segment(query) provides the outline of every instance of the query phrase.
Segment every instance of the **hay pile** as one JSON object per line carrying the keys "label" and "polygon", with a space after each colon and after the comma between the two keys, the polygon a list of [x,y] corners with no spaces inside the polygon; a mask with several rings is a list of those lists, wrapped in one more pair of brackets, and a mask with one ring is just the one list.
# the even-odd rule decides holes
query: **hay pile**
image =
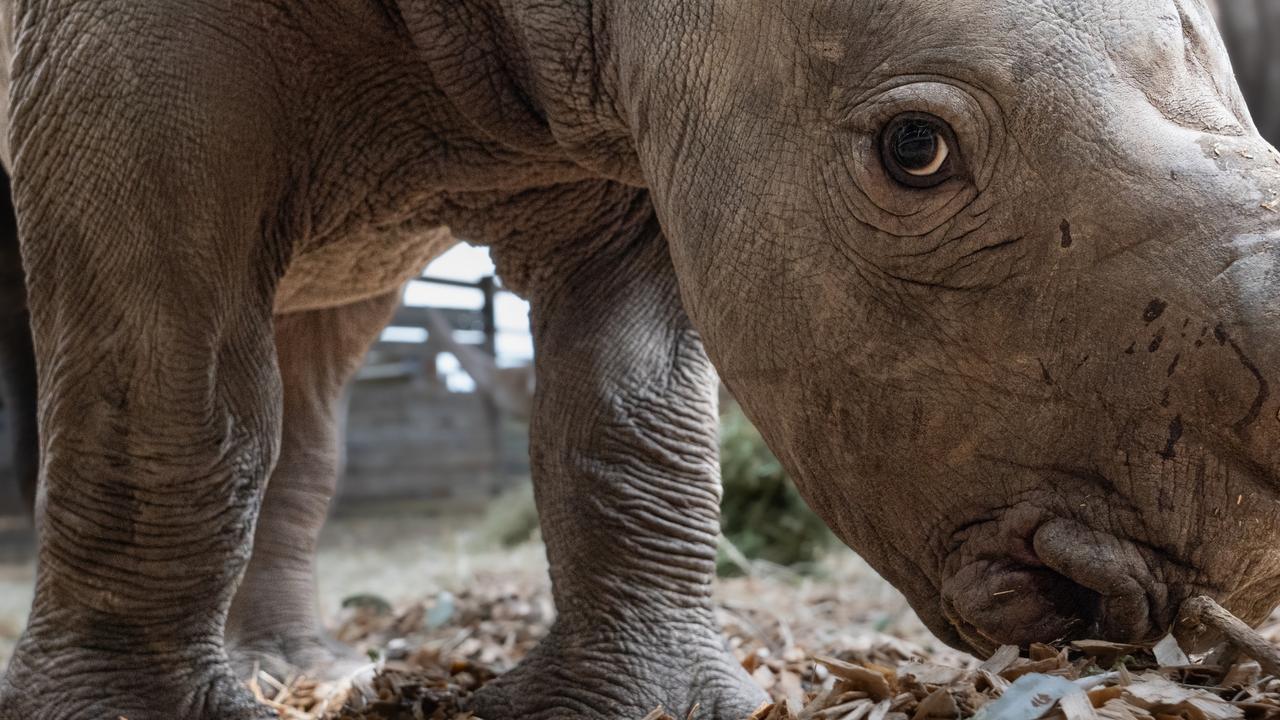
{"label": "hay pile", "polygon": [[[734,652],[753,678],[773,696],[775,703],[760,709],[750,720],[921,720],[977,717],[986,720],[1020,720],[1044,717],[1071,720],[1247,720],[1280,718],[1280,680],[1242,653],[1224,651],[1193,664],[1170,639],[1153,648],[1102,642],[1080,642],[1061,649],[1035,645],[1025,657],[1006,647],[984,663],[950,650],[880,634],[873,627],[887,625],[883,617],[853,636],[833,635],[832,626],[799,626],[766,609],[772,593],[785,594],[814,611],[795,620],[801,624],[841,616],[841,604],[822,600],[835,591],[819,583],[745,580],[729,594],[748,593],[758,601],[748,606],[722,599],[721,619]],[[459,595],[445,593],[394,612],[382,602],[351,602],[336,632],[345,641],[381,650],[379,659],[354,676],[327,684],[301,679],[279,680],[260,675],[252,687],[287,720],[468,720],[467,699],[485,683],[520,660],[546,632],[554,613],[544,585],[513,581],[484,584]],[[657,709],[645,720],[682,720]],[[840,619],[867,627],[868,617]],[[1221,618],[1198,618],[1212,625]]]}

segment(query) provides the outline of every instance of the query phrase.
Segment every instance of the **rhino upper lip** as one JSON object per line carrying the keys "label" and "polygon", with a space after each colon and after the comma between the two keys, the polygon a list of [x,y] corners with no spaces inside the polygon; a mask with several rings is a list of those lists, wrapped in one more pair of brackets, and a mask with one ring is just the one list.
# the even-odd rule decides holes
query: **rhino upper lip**
{"label": "rhino upper lip", "polygon": [[1168,604],[1142,552],[1130,541],[1092,530],[1073,520],[1058,518],[1041,525],[1032,538],[1036,554],[1048,569],[1098,596],[1091,625],[1085,630],[1089,636],[1128,641],[1152,640],[1162,628],[1172,622],[1172,618],[1152,617],[1163,614]]}

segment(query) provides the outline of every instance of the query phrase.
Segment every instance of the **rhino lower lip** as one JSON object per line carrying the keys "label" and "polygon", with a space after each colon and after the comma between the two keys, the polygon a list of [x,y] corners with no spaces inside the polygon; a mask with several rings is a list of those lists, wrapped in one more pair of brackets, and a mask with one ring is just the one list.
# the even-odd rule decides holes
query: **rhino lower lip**
{"label": "rhino lower lip", "polygon": [[1082,637],[1082,631],[1092,619],[1097,596],[1045,566],[1032,566],[1004,561],[979,562],[961,571],[944,586],[943,613],[964,641],[979,654],[989,654],[1002,645],[1026,646],[1038,642],[1052,644]]}
{"label": "rhino lower lip", "polygon": [[958,570],[944,582],[942,611],[957,635],[979,654],[991,653],[1002,644],[1026,646],[1034,642],[1054,644],[1085,638],[1129,642],[1153,641],[1172,618],[1165,618],[1165,586],[1156,582],[1142,553],[1131,543],[1067,519],[1048,517],[1035,524],[1023,541],[1002,551],[984,546],[978,560]]}

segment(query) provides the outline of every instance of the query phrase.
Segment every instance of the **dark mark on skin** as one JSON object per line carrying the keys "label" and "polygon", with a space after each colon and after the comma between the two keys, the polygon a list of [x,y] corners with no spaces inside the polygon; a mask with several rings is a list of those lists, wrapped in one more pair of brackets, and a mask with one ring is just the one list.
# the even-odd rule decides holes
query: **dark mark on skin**
{"label": "dark mark on skin", "polygon": [[1150,353],[1154,353],[1159,350],[1164,338],[1164,329],[1163,327],[1158,330],[1156,335],[1152,340],[1148,348]]}
{"label": "dark mark on skin", "polygon": [[1262,408],[1269,397],[1269,383],[1258,369],[1243,352],[1235,341],[1231,339],[1221,324],[1214,328],[1214,334],[1220,345],[1229,345],[1242,365],[1253,375],[1258,385],[1258,392],[1246,416],[1232,426],[1235,431],[1239,432],[1258,419]]}
{"label": "dark mark on skin", "polygon": [[1222,325],[1218,324],[1214,329],[1214,336],[1221,347],[1228,342],[1228,337]]}
{"label": "dark mark on skin", "polygon": [[1175,372],[1181,358],[1181,354],[1179,352],[1173,359],[1167,370],[1167,375],[1171,377]]}
{"label": "dark mark on skin", "polygon": [[1157,298],[1152,300],[1144,311],[1143,316],[1144,321],[1149,324],[1162,316],[1168,306],[1168,303]]}
{"label": "dark mark on skin", "polygon": [[1042,378],[1045,384],[1050,386],[1054,384],[1053,379],[1047,368],[1041,359],[1037,358],[1042,374]]}
{"label": "dark mark on skin", "polygon": [[1164,408],[1168,408],[1170,401],[1170,395],[1171,389],[1170,387],[1166,387],[1163,392],[1162,398],[1160,402],[1160,406]]}
{"label": "dark mark on skin", "polygon": [[1131,343],[1131,345],[1125,350],[1125,354],[1131,355],[1135,353],[1135,349],[1136,343]]}
{"label": "dark mark on skin", "polygon": [[1073,245],[1073,240],[1070,223],[1065,218],[1060,225],[1061,239],[1061,247],[1065,249],[1069,248]]}
{"label": "dark mark on skin", "polygon": [[1179,415],[1174,418],[1169,427],[1169,437],[1165,449],[1159,454],[1163,459],[1170,460],[1176,457],[1175,445],[1182,436],[1183,430],[1181,416]]}

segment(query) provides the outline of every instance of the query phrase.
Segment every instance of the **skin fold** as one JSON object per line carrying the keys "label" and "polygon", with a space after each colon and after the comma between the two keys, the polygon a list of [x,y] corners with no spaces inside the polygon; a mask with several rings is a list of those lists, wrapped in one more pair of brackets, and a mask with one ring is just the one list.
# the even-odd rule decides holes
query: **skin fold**
{"label": "skin fold", "polygon": [[[1196,0],[1025,2],[802,0],[796,2],[435,0],[212,3],[27,0],[2,5],[13,39],[8,144],[38,371],[41,465],[39,573],[31,620],[0,690],[0,718],[264,718],[233,675],[223,631],[249,632],[268,651],[315,630],[303,609],[285,623],[257,622],[252,598],[232,600],[278,561],[291,587],[304,588],[323,490],[266,481],[276,467],[332,467],[290,439],[291,382],[311,386],[312,419],[328,415],[355,350],[312,364],[289,349],[321,334],[337,349],[365,345],[385,318],[377,303],[429,258],[446,231],[489,245],[505,283],[531,300],[538,371],[530,455],[560,617],[545,644],[476,701],[482,718],[638,718],[657,704],[719,720],[741,719],[763,698],[724,649],[710,612],[717,509],[715,375],[730,387],[811,503],[837,533],[901,589],[939,637],[971,650],[1084,636],[1140,641],[1166,632],[1183,598],[1204,592],[1257,622],[1280,600],[1276,486],[1280,337],[1275,320],[1278,160],[1249,118],[1207,7]],[[938,178],[912,179],[894,159],[893,128],[924,117],[953,154]]]}

